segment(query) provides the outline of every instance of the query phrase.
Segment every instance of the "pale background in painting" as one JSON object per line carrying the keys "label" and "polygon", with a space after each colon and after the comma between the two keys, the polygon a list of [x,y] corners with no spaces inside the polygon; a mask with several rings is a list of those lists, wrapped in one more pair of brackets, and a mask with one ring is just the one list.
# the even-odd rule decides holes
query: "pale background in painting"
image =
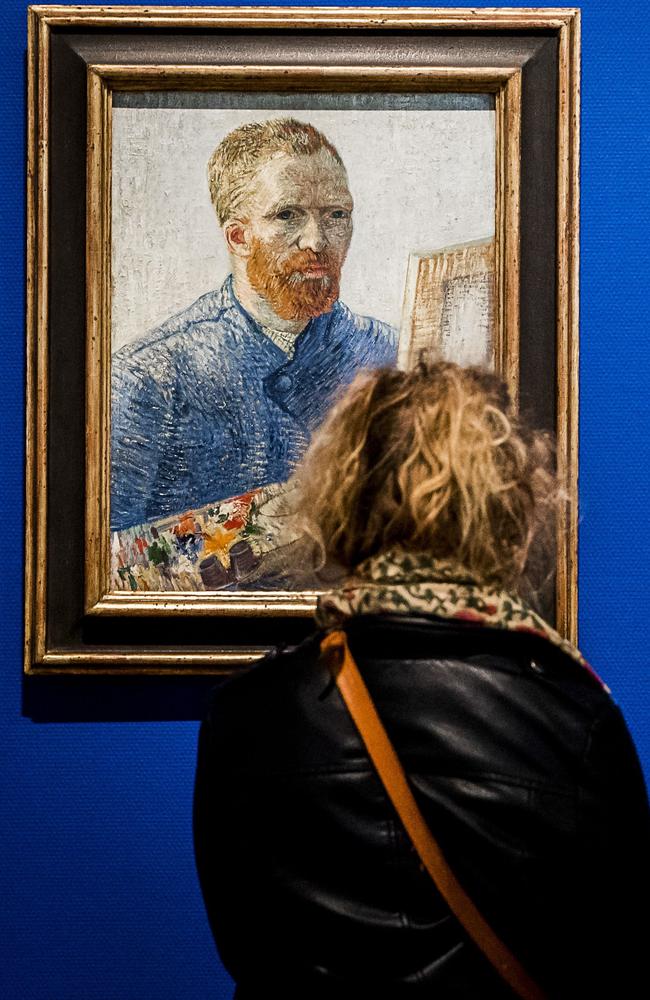
{"label": "pale background in painting", "polygon": [[[428,252],[494,234],[495,202],[495,119],[493,110],[294,110],[293,116],[316,125],[335,144],[345,163],[354,200],[354,234],[342,277],[341,298],[352,310],[399,326],[409,252]],[[209,197],[205,165],[214,148],[228,132],[243,123],[292,114],[291,110],[117,107],[113,109],[112,304],[113,350],[117,349],[184,308],[202,294],[220,286],[229,271],[228,257]]]}

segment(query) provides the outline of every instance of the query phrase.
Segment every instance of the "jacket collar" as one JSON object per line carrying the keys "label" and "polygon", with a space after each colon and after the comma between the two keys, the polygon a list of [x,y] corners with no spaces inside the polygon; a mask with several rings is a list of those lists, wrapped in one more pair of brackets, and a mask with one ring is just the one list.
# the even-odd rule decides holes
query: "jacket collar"
{"label": "jacket collar", "polygon": [[390,613],[425,615],[520,633],[528,633],[546,640],[584,667],[608,690],[576,647],[565,639],[535,611],[515,593],[480,584],[466,569],[450,561],[437,560],[425,553],[407,551],[396,546],[361,563],[341,588],[320,594],[315,619],[324,628],[338,627],[353,615]]}

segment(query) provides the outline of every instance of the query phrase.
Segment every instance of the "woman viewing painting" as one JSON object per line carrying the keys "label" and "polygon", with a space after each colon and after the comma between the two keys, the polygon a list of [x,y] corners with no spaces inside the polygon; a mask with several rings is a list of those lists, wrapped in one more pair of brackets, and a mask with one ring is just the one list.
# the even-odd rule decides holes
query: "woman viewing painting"
{"label": "woman viewing painting", "polygon": [[[359,375],[313,439],[295,479],[299,515],[320,559],[339,562],[348,576],[342,588],[319,595],[315,633],[298,648],[279,650],[253,669],[218,688],[201,731],[195,793],[195,845],[198,870],[209,919],[221,957],[237,983],[236,1000],[259,1000],[275,994],[293,998],[384,998],[633,997],[645,977],[643,922],[629,903],[648,892],[648,802],[633,744],[611,694],[576,648],[561,637],[533,607],[547,574],[557,511],[564,501],[548,436],[527,429],[514,414],[504,385],[488,371],[440,362],[407,373],[387,368]],[[401,810],[348,687],[356,669],[398,758],[414,808],[441,855],[435,869]]]}

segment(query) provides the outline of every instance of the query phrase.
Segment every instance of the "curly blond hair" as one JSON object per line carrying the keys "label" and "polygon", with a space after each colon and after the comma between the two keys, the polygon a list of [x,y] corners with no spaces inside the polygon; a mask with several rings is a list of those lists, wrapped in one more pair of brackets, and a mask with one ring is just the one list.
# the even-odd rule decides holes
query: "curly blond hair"
{"label": "curly blond hair", "polygon": [[[450,362],[422,363],[410,373],[386,368],[359,374],[315,435],[294,480],[302,525],[320,548],[323,559],[334,560],[349,571],[369,557],[396,545],[460,564],[480,582],[530,591],[554,543],[555,512],[564,495],[554,472],[554,448],[549,434],[527,430],[513,412],[506,386],[494,373],[476,367],[464,368]],[[534,555],[535,573],[529,573]]]}

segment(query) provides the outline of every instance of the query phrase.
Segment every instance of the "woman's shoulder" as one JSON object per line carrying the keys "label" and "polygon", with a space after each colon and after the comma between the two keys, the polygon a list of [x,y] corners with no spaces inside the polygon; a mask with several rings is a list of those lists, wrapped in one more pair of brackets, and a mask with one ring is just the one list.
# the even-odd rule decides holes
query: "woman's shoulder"
{"label": "woman's shoulder", "polygon": [[290,723],[291,717],[295,716],[299,691],[306,685],[316,688],[323,675],[319,668],[320,632],[314,632],[296,646],[279,646],[268,651],[264,657],[252,666],[240,670],[213,688],[209,699],[203,728],[211,731],[214,741],[221,746],[238,746],[245,742],[250,749],[255,744],[263,744],[266,739],[277,740],[273,733]]}
{"label": "woman's shoulder", "polygon": [[252,665],[240,669],[214,688],[211,695],[211,704],[213,705],[250,697],[254,692],[267,692],[288,682],[295,673],[318,660],[323,631],[319,630],[312,633],[296,645],[278,645],[267,651],[262,658]]}
{"label": "woman's shoulder", "polygon": [[[525,631],[512,631],[463,620],[445,619],[432,614],[394,613],[354,613],[338,626],[346,632],[352,653],[362,668],[364,663],[401,662],[432,664],[453,659],[461,670],[464,663],[469,669],[480,663],[511,676],[522,676],[542,686],[557,685],[573,690],[597,712],[615,707],[609,691],[592,672],[542,636]],[[309,682],[314,674],[328,674],[320,658],[320,644],[329,629],[321,628],[315,630],[298,645],[274,647],[256,664],[239,672],[214,689],[211,705],[231,705],[242,699],[281,696],[282,689]]]}

